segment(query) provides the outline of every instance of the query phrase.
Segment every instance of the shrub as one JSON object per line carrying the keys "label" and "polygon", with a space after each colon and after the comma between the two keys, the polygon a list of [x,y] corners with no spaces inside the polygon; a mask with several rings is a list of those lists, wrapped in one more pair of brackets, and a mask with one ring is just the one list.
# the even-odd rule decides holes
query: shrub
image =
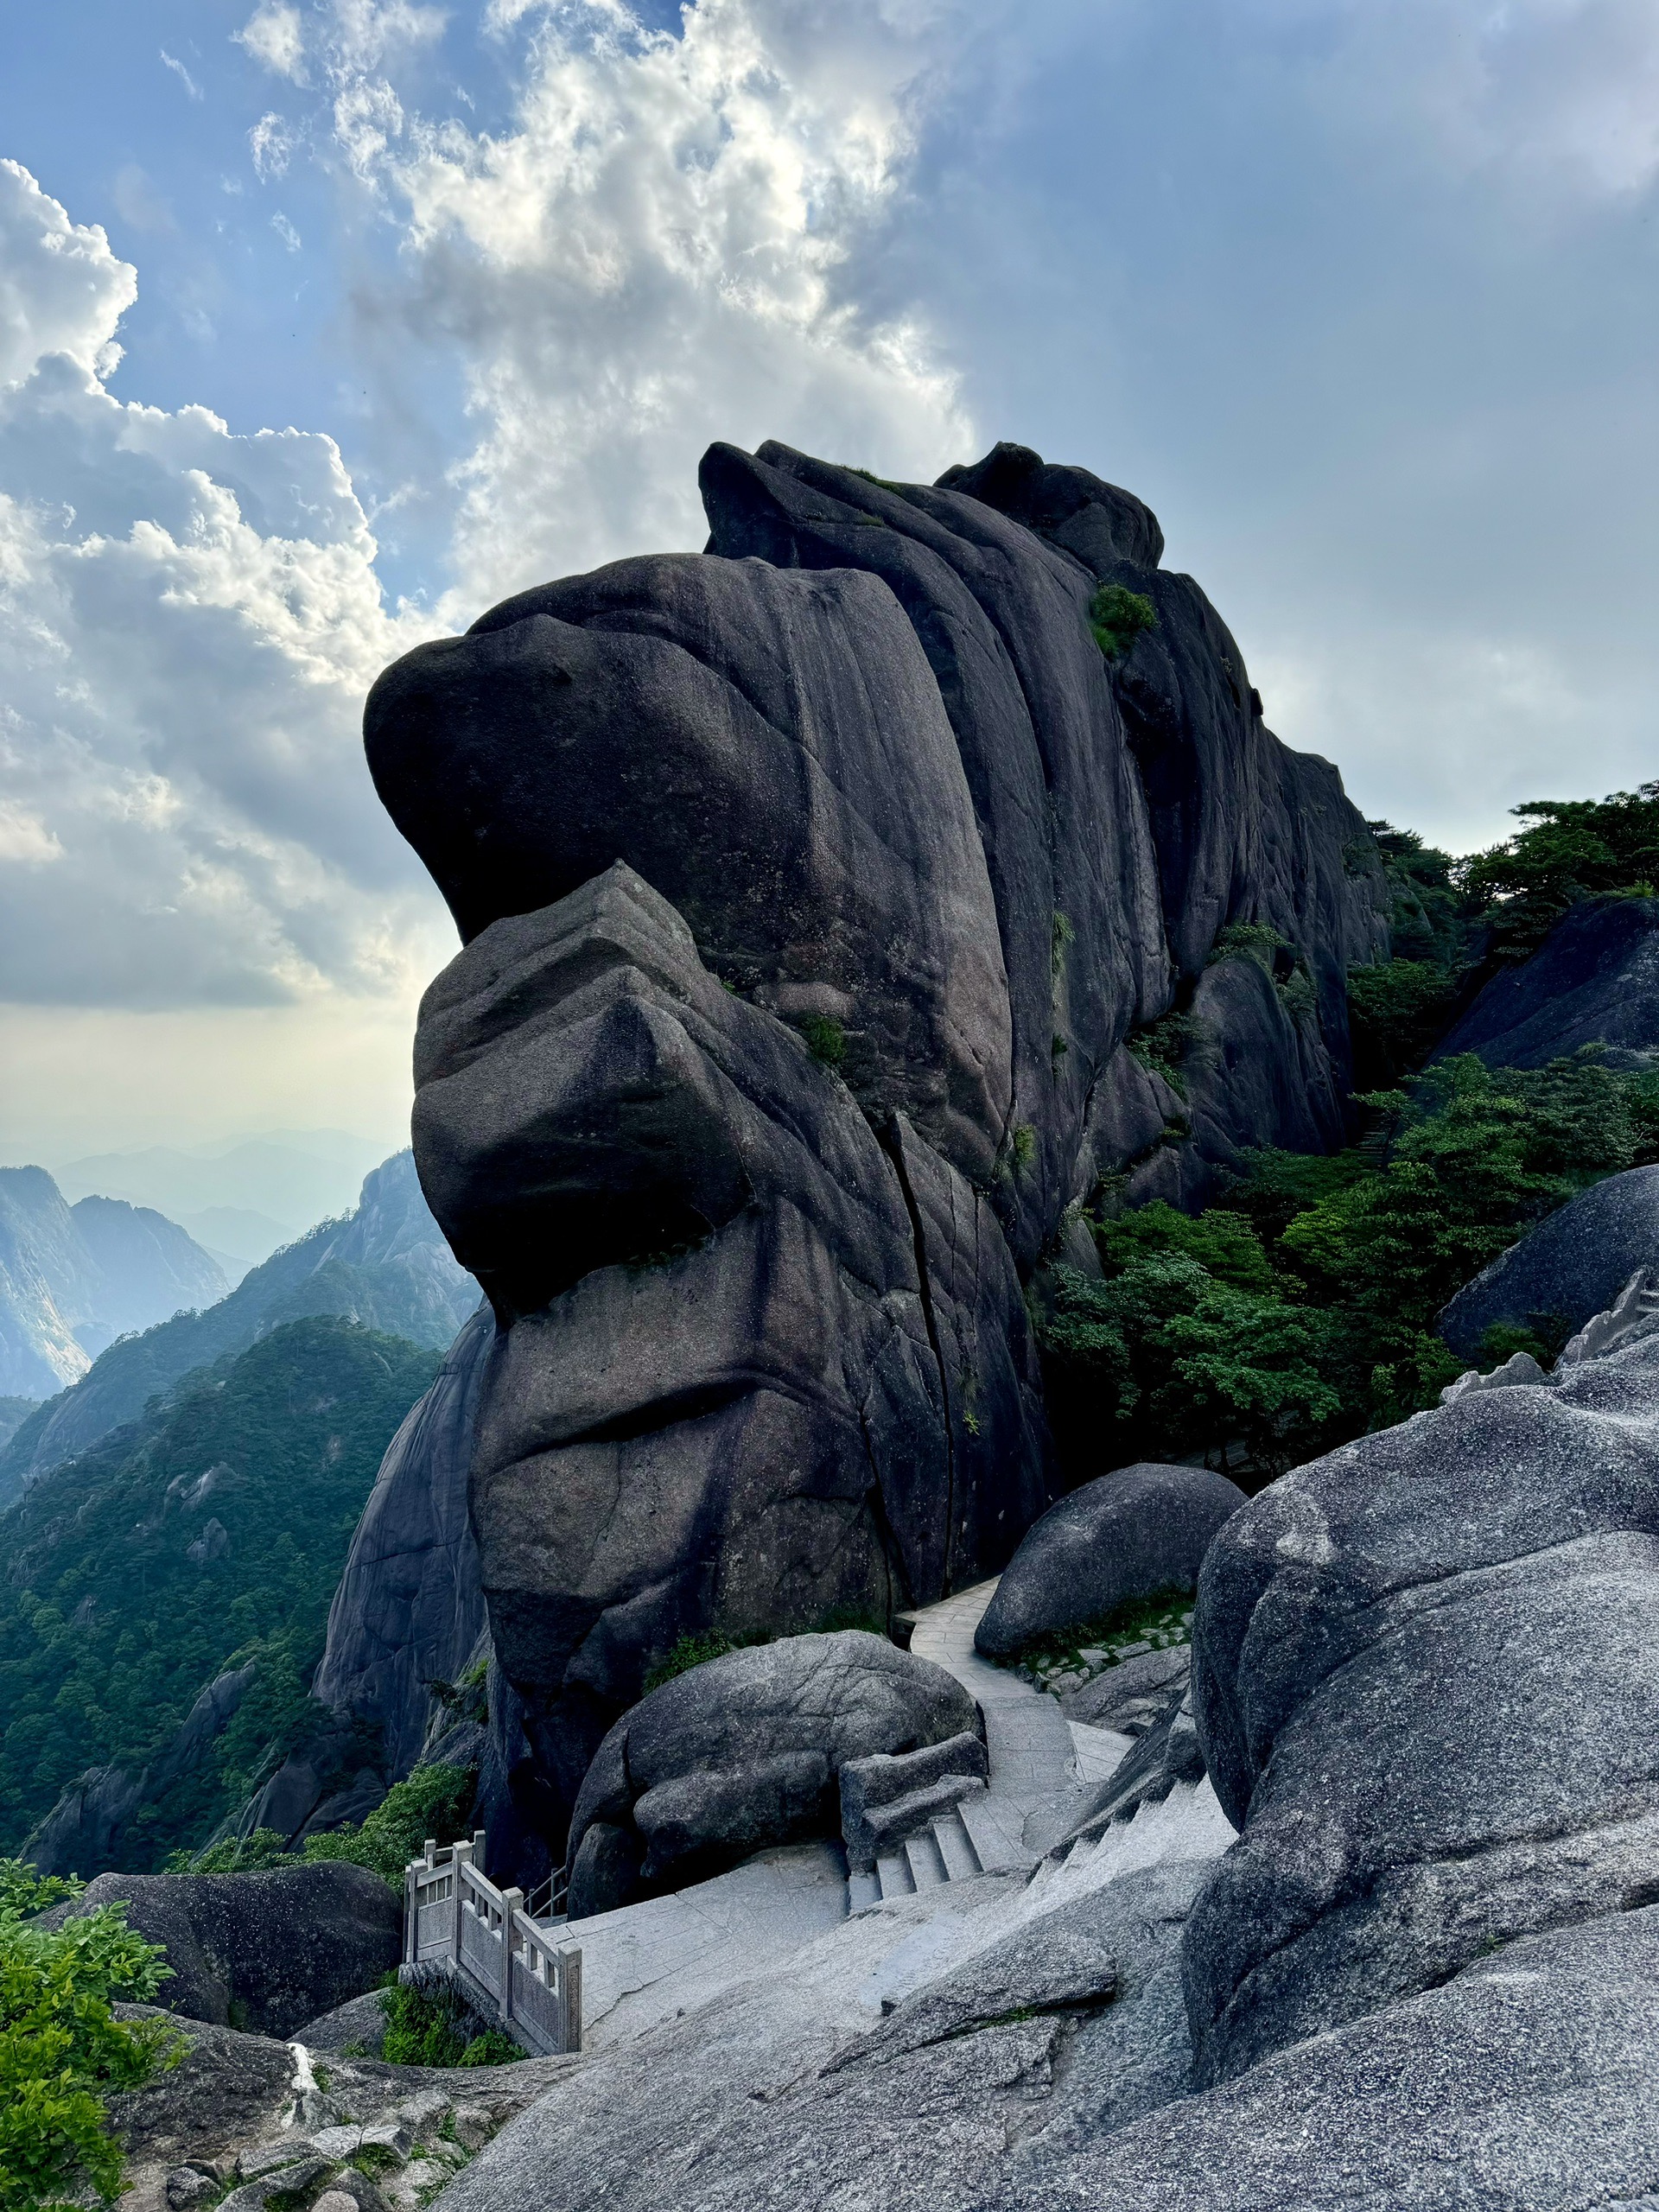
{"label": "shrub", "polygon": [[1095,592],[1089,608],[1089,626],[1099,648],[1109,660],[1119,658],[1141,632],[1157,626],[1158,618],[1152,599],[1116,584],[1103,584]]}
{"label": "shrub", "polygon": [[1450,1018],[1457,996],[1455,982],[1444,967],[1427,960],[1395,958],[1389,962],[1350,969],[1347,979],[1351,1027],[1356,1062],[1356,1083],[1363,1090],[1394,1084],[1426,1058]]}
{"label": "shrub", "polygon": [[1185,1064],[1205,1040],[1204,1024],[1190,1014],[1172,1011],[1132,1033],[1125,1039],[1128,1050],[1146,1067],[1166,1081],[1178,1096],[1185,1096]]}
{"label": "shrub", "polygon": [[28,1924],[25,1916],[61,1899],[68,1885],[40,1879],[16,1861],[0,1862],[0,2212],[34,2212],[89,2193],[108,2203],[121,2186],[121,2150],[106,2132],[105,2095],[137,2086],[160,2065],[176,2062],[177,2037],[165,2021],[118,2022],[111,2008],[117,1999],[151,2000],[169,1973],[162,1950],[127,1928],[119,1905],[70,1920],[56,1933]]}
{"label": "shrub", "polygon": [[499,2028],[485,2025],[458,1984],[447,1975],[428,1970],[408,1980],[391,1980],[381,1997],[386,2021],[381,2056],[387,2063],[445,2068],[469,2067],[511,2063],[526,2057],[526,2052]]}
{"label": "shrub", "polygon": [[198,1853],[181,1852],[170,1854],[163,1871],[196,1874],[213,1874],[263,1871],[284,1863],[288,1857],[286,1839],[276,1831],[261,1827],[243,1837],[233,1837],[212,1844]]}
{"label": "shrub", "polygon": [[473,1769],[434,1765],[419,1767],[390,1789],[385,1800],[357,1827],[349,1826],[306,1839],[302,1853],[305,1862],[344,1861],[368,1867],[396,1888],[401,1887],[408,1862],[421,1854],[426,1840],[454,1840],[467,1825],[475,1792],[476,1771]]}
{"label": "shrub", "polygon": [[795,1024],[813,1058],[832,1070],[839,1068],[844,1061],[847,1049],[845,1033],[840,1024],[830,1017],[810,1014],[800,1016]]}

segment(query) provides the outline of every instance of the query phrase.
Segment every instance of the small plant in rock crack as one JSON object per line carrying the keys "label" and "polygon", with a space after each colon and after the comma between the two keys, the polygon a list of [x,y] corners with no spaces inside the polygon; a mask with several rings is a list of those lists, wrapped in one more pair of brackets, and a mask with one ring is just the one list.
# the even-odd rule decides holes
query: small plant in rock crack
{"label": "small plant in rock crack", "polygon": [[1095,594],[1089,607],[1089,626],[1100,650],[1109,660],[1116,660],[1128,650],[1141,633],[1157,626],[1158,616],[1152,599],[1116,584],[1103,584]]}
{"label": "small plant in rock crack", "polygon": [[799,1017],[795,1024],[813,1058],[831,1070],[838,1070],[846,1058],[847,1044],[845,1033],[841,1025],[832,1018],[819,1014],[806,1014]]}
{"label": "small plant in rock crack", "polygon": [[1055,1675],[1077,1673],[1094,1675],[1144,1650],[1178,1648],[1190,1643],[1193,1602],[1192,1592],[1171,1586],[1143,1598],[1129,1600],[1096,1619],[1038,1637],[1003,1662],[1040,1683]]}

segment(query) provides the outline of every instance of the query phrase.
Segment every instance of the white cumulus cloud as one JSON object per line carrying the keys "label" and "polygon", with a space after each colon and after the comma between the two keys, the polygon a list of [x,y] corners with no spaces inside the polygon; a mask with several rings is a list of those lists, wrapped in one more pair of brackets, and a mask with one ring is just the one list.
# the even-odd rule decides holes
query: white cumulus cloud
{"label": "white cumulus cloud", "polygon": [[0,999],[136,1006],[270,1003],[328,994],[396,991],[442,955],[430,903],[374,799],[361,759],[357,725],[367,683],[423,626],[383,606],[372,537],[333,440],[293,430],[238,436],[205,408],[162,410],[116,400],[102,382],[135,278],[99,230],[79,227],[16,164],[0,164],[0,251],[6,347],[0,414],[0,760],[7,802],[0,823]]}
{"label": "white cumulus cloud", "polygon": [[529,41],[514,128],[497,137],[409,114],[386,79],[341,64],[334,94],[335,135],[354,167],[385,193],[404,230],[410,289],[399,304],[412,332],[459,346],[480,436],[455,472],[463,493],[454,549],[457,615],[536,576],[642,550],[697,545],[704,532],[694,482],[699,452],[714,438],[751,443],[772,435],[890,473],[929,476],[973,447],[954,378],[904,312],[865,313],[849,276],[863,238],[891,212],[908,174],[918,81],[957,10],[943,0],[849,0],[830,25],[806,0],[701,0],[676,35],[648,29],[620,0],[575,0],[547,9],[497,3],[497,26],[517,22]]}

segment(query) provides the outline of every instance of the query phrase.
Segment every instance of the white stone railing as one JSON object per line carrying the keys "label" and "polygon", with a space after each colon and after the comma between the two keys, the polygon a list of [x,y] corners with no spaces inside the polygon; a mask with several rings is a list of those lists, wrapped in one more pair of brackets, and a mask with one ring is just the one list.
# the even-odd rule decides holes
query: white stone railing
{"label": "white stone railing", "polygon": [[423,1858],[409,1862],[405,1878],[405,1964],[443,1963],[499,2014],[508,2032],[540,2055],[560,2055],[582,2049],[582,1955],[526,1913],[521,1890],[497,1890],[474,1861],[485,1843],[481,1830],[468,1841],[442,1848],[428,1840]]}

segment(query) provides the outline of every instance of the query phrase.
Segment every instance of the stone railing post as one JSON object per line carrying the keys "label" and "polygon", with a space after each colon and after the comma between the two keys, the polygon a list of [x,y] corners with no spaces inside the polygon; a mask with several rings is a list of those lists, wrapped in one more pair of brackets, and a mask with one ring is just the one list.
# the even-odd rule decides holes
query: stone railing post
{"label": "stone railing post", "polygon": [[559,1993],[561,2010],[561,2047],[564,2052],[579,2052],[582,2048],[582,1961],[581,1949],[575,1949],[560,1954]]}
{"label": "stone railing post", "polygon": [[524,1894],[521,1889],[512,1888],[502,1891],[502,1936],[500,2007],[504,2025],[510,2025],[512,2015],[513,1917],[523,1904]]}
{"label": "stone railing post", "polygon": [[453,1847],[452,1858],[454,1881],[452,1936],[452,1957],[458,1967],[462,1956],[463,1869],[472,1859],[474,1846],[470,1843],[459,1842]]}

